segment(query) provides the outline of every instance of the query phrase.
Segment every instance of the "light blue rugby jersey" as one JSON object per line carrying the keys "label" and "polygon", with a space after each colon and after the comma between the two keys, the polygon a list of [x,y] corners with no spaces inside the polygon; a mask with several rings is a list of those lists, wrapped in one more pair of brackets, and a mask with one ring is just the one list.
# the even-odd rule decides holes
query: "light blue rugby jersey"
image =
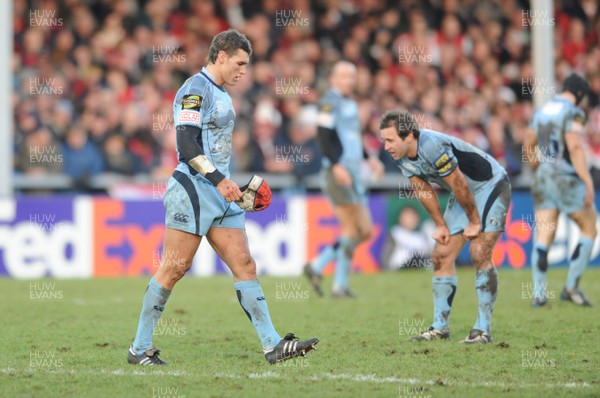
{"label": "light blue rugby jersey", "polygon": [[464,175],[472,192],[476,192],[485,187],[492,187],[506,176],[506,171],[494,158],[476,147],[457,138],[432,130],[420,129],[417,157],[412,159],[408,157],[395,161],[396,165],[400,168],[404,176],[408,177],[417,176],[426,181],[436,183],[448,191],[452,191],[450,187],[443,179],[454,171],[457,165]]}
{"label": "light blue rugby jersey", "polygon": [[[570,102],[563,95],[556,95],[548,102],[537,110],[534,115],[530,125],[537,135],[540,166],[543,170],[549,167],[556,167],[567,174],[574,174],[575,170],[571,163],[570,155],[568,151],[564,137],[565,132],[573,131],[573,123],[577,122],[583,125],[585,122],[585,115],[582,110]],[[576,133],[583,135],[584,128]]]}
{"label": "light blue rugby jersey", "polygon": [[[214,82],[214,77],[203,67],[200,72],[188,78],[177,92],[173,105],[175,127],[187,125],[201,128],[201,141],[198,137],[198,143],[202,142],[204,153],[207,158],[226,178],[230,177],[229,167],[232,147],[232,135],[235,117],[235,113],[231,99],[226,90]],[[179,164],[176,169],[189,175],[193,175],[208,182],[207,179],[188,166],[183,159],[178,148]]]}
{"label": "light blue rugby jersey", "polygon": [[[344,96],[337,90],[332,88],[324,94],[319,103],[318,126],[331,129],[336,131],[342,145],[343,152],[339,162],[356,176],[359,175],[361,162],[363,158],[363,147],[360,126],[360,122],[357,103],[353,99]],[[322,162],[323,168],[331,168],[331,161],[324,156]]]}

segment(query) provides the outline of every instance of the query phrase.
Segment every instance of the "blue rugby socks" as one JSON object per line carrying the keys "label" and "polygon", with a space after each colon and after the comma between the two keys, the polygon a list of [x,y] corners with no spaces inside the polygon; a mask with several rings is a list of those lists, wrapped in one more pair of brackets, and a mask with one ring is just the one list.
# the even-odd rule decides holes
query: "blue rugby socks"
{"label": "blue rugby socks", "polygon": [[532,252],[532,272],[534,287],[534,293],[533,298],[547,298],[547,289],[548,247],[540,243],[535,243]]}
{"label": "blue rugby socks", "polygon": [[265,352],[269,351],[275,347],[282,338],[276,331],[271,321],[267,304],[262,289],[258,280],[248,280],[234,283],[238,300],[243,309],[254,327],[260,339]]}
{"label": "blue rugby socks", "polygon": [[449,329],[449,322],[452,303],[456,292],[458,279],[457,276],[433,276],[432,281],[434,304],[433,322],[432,327],[439,330],[445,330]]}
{"label": "blue rugby socks", "polygon": [[494,265],[492,268],[479,270],[476,274],[476,285],[478,300],[478,318],[473,328],[480,330],[491,336],[491,329],[492,315],[496,299],[498,288],[498,275]]}
{"label": "blue rugby socks", "polygon": [[569,264],[569,270],[565,286],[570,289],[574,289],[578,288],[579,280],[588,264],[593,246],[593,240],[581,235],[579,242],[574,251]]}
{"label": "blue rugby socks", "polygon": [[137,332],[133,344],[133,350],[138,356],[148,349],[152,347],[152,334],[157,323],[165,307],[167,301],[170,295],[171,291],[163,288],[153,277],[148,284],[143,300],[143,305],[139,321]]}
{"label": "blue rugby socks", "polygon": [[311,267],[314,272],[321,275],[323,270],[327,264],[334,260],[336,256],[336,252],[339,246],[339,241],[336,241],[336,243],[332,245],[325,247],[311,263]]}
{"label": "blue rugby socks", "polygon": [[339,246],[336,253],[336,262],[334,279],[333,290],[336,291],[341,291],[348,288],[349,284],[349,278],[354,250],[359,243],[350,238],[342,236],[338,239]]}

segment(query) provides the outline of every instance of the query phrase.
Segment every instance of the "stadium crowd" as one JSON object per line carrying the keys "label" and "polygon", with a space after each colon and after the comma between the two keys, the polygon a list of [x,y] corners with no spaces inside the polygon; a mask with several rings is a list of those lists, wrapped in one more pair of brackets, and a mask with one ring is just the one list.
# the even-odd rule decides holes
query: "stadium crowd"
{"label": "stadium crowd", "polygon": [[[253,1],[237,0],[100,0],[94,1],[14,0],[14,28],[13,87],[15,172],[28,174],[65,173],[77,180],[105,172],[132,175],[145,172],[155,178],[167,178],[177,163],[172,105],[176,90],[188,76],[197,73],[204,64],[211,37],[231,26],[246,34],[254,45],[249,73],[237,86],[229,88],[237,114],[233,140],[233,170],[307,175],[319,172],[321,158],[315,143],[317,103],[327,84],[328,72],[335,61],[346,58],[358,66],[356,93],[367,151],[376,152],[382,147],[378,135],[379,118],[385,110],[402,107],[411,109],[420,125],[453,134],[489,152],[513,175],[521,175],[524,162],[521,155],[521,143],[533,111],[531,95],[535,90],[559,91],[561,81],[573,70],[588,77],[593,91],[585,106],[588,116],[586,132],[595,175],[600,182],[600,14],[597,0],[555,1],[554,16],[527,12],[527,2],[512,0],[432,0],[428,1],[328,0]],[[530,53],[532,24],[546,25],[554,38],[557,87],[534,78]],[[396,172],[387,153],[380,155],[388,170]]]}

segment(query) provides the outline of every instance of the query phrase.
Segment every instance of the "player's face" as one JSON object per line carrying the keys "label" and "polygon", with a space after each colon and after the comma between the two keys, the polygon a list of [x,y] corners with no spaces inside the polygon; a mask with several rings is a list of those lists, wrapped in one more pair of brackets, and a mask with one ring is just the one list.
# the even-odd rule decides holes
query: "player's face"
{"label": "player's face", "polygon": [[349,96],[351,95],[354,89],[356,82],[356,69],[353,67],[348,65],[344,65],[336,71],[332,81],[334,86],[339,90],[342,95]]}
{"label": "player's face", "polygon": [[381,130],[380,133],[381,137],[384,142],[384,149],[391,155],[394,160],[398,160],[404,158],[408,151],[408,136],[404,141],[400,138],[396,130],[393,126],[391,126]]}
{"label": "player's face", "polygon": [[222,75],[225,84],[234,86],[247,72],[247,65],[249,62],[249,55],[245,51],[238,49],[233,55],[229,56],[225,54],[225,58],[223,63],[221,67]]}

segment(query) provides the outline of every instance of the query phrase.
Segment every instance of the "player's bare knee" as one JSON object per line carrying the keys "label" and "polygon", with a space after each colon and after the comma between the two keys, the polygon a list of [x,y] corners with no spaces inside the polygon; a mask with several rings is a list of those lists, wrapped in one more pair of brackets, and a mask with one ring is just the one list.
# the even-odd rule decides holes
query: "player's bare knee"
{"label": "player's bare knee", "polygon": [[590,224],[585,227],[587,228],[582,229],[582,233],[587,236],[591,238],[593,240],[595,239],[597,235],[596,219],[595,217],[587,223]]}
{"label": "player's bare knee", "polygon": [[180,280],[191,267],[193,261],[182,259],[172,260],[167,260],[163,259],[161,266],[163,272],[167,275],[168,279],[174,283]]}
{"label": "player's bare knee", "polygon": [[452,262],[450,258],[446,253],[433,251],[431,260],[433,264],[434,271],[437,271],[441,269],[444,269],[451,265]]}
{"label": "player's bare knee", "polygon": [[359,241],[362,242],[366,241],[370,239],[372,235],[372,228],[362,228],[360,231],[359,237]]}
{"label": "player's bare knee", "polygon": [[473,263],[476,268],[480,268],[486,265],[491,259],[491,250],[484,245],[479,245],[471,244],[469,251],[471,258]]}
{"label": "player's bare knee", "polygon": [[231,270],[232,271],[237,280],[252,280],[257,279],[256,268],[256,263],[254,259],[248,254],[239,259],[238,266]]}

